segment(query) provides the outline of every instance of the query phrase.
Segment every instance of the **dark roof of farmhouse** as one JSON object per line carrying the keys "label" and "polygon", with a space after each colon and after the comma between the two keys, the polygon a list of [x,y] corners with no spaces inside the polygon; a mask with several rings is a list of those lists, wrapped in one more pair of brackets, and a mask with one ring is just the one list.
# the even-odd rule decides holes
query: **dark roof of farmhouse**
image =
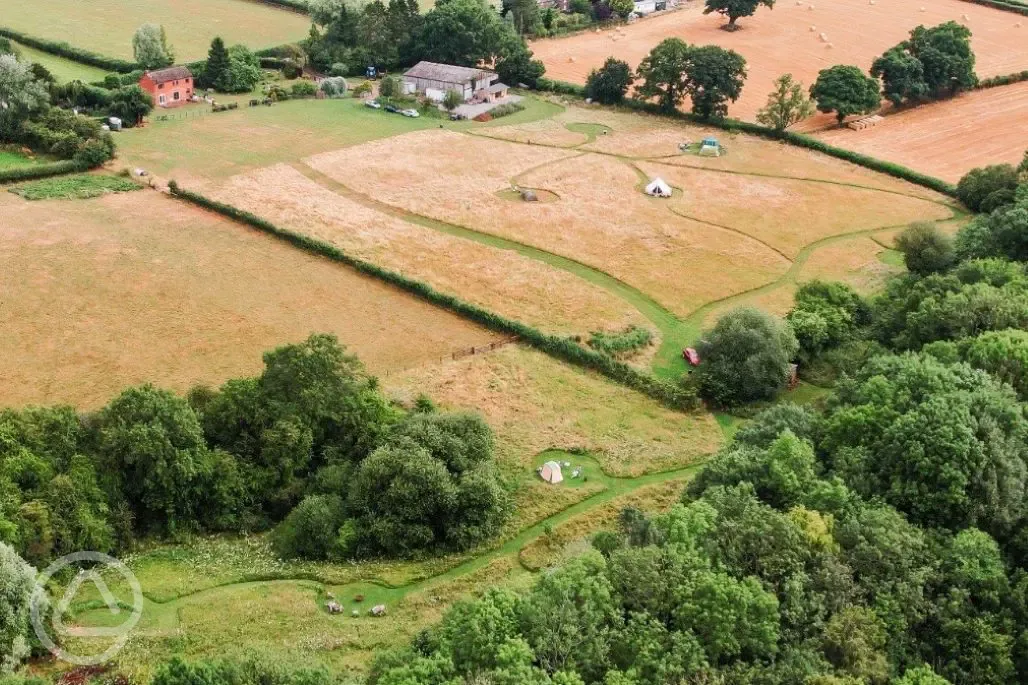
{"label": "dark roof of farmhouse", "polygon": [[480,69],[443,64],[425,61],[421,61],[406,72],[404,76],[450,83],[465,83],[494,75],[494,72]]}
{"label": "dark roof of farmhouse", "polygon": [[164,83],[170,81],[178,80],[192,77],[190,70],[184,66],[175,66],[167,68],[145,72],[156,83]]}

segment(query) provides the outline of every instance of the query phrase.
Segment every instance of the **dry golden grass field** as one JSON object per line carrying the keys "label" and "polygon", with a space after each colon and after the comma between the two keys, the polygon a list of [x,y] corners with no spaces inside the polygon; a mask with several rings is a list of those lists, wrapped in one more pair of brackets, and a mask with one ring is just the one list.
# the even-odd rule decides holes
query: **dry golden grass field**
{"label": "dry golden grass field", "polygon": [[724,439],[716,421],[708,414],[685,414],[663,408],[653,400],[596,375],[578,370],[529,348],[511,344],[496,351],[440,365],[422,367],[384,377],[383,382],[389,393],[404,401],[424,392],[449,409],[478,409],[495,430],[498,458],[523,469],[532,466],[533,457],[546,449],[585,450],[594,455],[605,472],[621,477],[687,466],[716,451]]}
{"label": "dry golden grass field", "polygon": [[[583,84],[590,70],[599,67],[610,55],[626,61],[634,68],[663,38],[678,37],[690,44],[714,44],[737,51],[747,59],[748,77],[740,100],[729,107],[729,115],[751,121],[765,101],[775,78],[788,71],[809,87],[820,70],[836,64],[853,64],[867,70],[875,58],[907,37],[910,30],[920,24],[931,26],[953,19],[966,25],[973,31],[972,46],[977,56],[977,71],[983,77],[1028,70],[1028,27],[1015,27],[1024,17],[958,0],[937,0],[921,3],[910,0],[879,0],[873,5],[866,0],[778,2],[772,10],[761,7],[754,16],[738,20],[742,30],[731,33],[719,29],[726,20],[718,14],[702,15],[703,1],[689,0],[684,9],[646,18],[616,31],[586,32],[563,38],[540,40],[530,45],[536,56],[544,62],[548,77]],[[827,43],[819,38],[824,32]]]}
{"label": "dry golden grass field", "polygon": [[267,48],[304,39],[311,24],[306,16],[249,0],[149,0],[142,2],[131,0],[3,0],[0,24],[35,36],[61,41],[105,55],[131,60],[133,56],[131,39],[136,29],[145,22],[163,25],[178,60],[188,62],[205,58],[212,38],[219,35],[230,45],[241,43],[253,49]]}
{"label": "dry golden grass field", "polygon": [[[815,134],[826,142],[897,163],[954,183],[971,168],[991,164],[1010,163],[1016,166],[1028,145],[1028,81],[1017,84],[968,93],[947,101],[933,103],[887,116],[879,125],[860,131],[834,128]],[[1021,52],[1028,55],[1028,28],[1024,28]]]}
{"label": "dry golden grass field", "polygon": [[255,213],[277,225],[327,241],[349,253],[431,284],[435,287],[503,315],[559,335],[586,334],[593,330],[619,330],[629,325],[646,325],[646,320],[631,305],[602,288],[572,274],[515,252],[476,242],[391,215],[326,188],[289,165],[281,164],[232,178],[210,194],[216,198]]}
{"label": "dry golden grass field", "polygon": [[147,381],[182,392],[195,383],[214,384],[261,369],[261,352],[316,332],[333,332],[377,374],[449,357],[453,350],[495,341],[498,336],[385,285],[157,193],[140,191],[90,200],[28,202],[8,192],[0,192],[0,294],[0,378],[0,406],[63,402],[89,409],[98,406],[129,385]]}

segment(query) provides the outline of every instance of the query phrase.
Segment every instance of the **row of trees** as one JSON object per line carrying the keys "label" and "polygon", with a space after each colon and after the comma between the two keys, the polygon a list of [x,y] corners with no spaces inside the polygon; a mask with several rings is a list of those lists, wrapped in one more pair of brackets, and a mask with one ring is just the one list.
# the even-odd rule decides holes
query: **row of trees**
{"label": "row of trees", "polygon": [[340,75],[363,73],[367,67],[373,66],[380,70],[393,70],[426,60],[464,66],[493,65],[503,80],[513,86],[521,82],[532,87],[543,72],[542,63],[534,59],[511,22],[505,21],[493,7],[483,0],[444,0],[423,16],[415,0],[392,0],[387,4],[377,0],[356,9],[341,0],[321,0],[311,5],[312,31],[304,45],[312,64],[319,70]]}
{"label": "row of trees", "polygon": [[[490,430],[477,416],[437,414],[426,401],[421,404],[424,414],[410,415],[388,403],[356,358],[348,356],[332,336],[316,335],[301,343],[266,352],[261,376],[230,380],[217,390],[198,387],[186,399],[148,385],[128,389],[95,414],[81,415],[68,406],[0,412],[0,539],[36,566],[57,556],[84,549],[108,552],[129,549],[140,536],[171,536],[190,531],[250,531],[266,529],[287,517],[279,537],[283,551],[295,556],[336,557],[422,553],[445,549],[464,549],[495,533],[511,511],[509,495],[493,465]],[[346,503],[333,508],[328,539],[315,539],[310,512],[328,500]]]}

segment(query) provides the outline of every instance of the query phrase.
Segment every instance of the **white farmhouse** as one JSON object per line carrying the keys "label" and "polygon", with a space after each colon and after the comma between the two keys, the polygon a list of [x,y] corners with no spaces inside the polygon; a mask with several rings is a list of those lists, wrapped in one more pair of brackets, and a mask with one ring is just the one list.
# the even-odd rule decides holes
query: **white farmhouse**
{"label": "white farmhouse", "polygon": [[453,90],[460,94],[464,102],[493,102],[506,97],[509,89],[507,85],[500,83],[495,72],[481,69],[421,61],[404,74],[405,91],[409,93],[420,93],[435,101],[442,101],[447,91]]}

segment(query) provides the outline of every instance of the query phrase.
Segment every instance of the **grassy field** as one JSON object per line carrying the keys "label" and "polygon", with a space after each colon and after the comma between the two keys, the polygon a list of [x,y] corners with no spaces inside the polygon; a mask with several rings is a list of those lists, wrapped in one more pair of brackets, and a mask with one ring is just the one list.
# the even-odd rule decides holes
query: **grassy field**
{"label": "grassy field", "polygon": [[148,381],[183,392],[194,383],[215,383],[259,370],[262,351],[305,338],[312,332],[333,332],[377,374],[448,357],[453,351],[497,339],[493,334],[393,289],[150,190],[79,201],[26,201],[11,193],[0,193],[4,229],[0,234],[0,291],[5,295],[0,314],[0,406],[65,402],[92,409],[128,385]]}
{"label": "grassy field", "polygon": [[111,193],[135,191],[142,189],[141,185],[127,178],[100,173],[93,174],[77,174],[33,181],[19,184],[10,188],[10,192],[31,201],[54,199],[88,199]]}
{"label": "grassy field", "polygon": [[76,46],[109,56],[127,59],[133,59],[131,40],[134,32],[142,23],[162,24],[180,62],[203,59],[213,38],[220,35],[228,45],[242,43],[254,49],[272,47],[306,38],[310,23],[310,18],[261,3],[244,0],[152,0],[142,3],[125,0],[52,0],[41,3],[30,0],[4,0],[3,25],[28,34],[57,41],[66,41]]}
{"label": "grassy field", "polygon": [[58,83],[62,83],[79,80],[85,83],[101,80],[109,73],[93,66],[83,64],[20,44],[15,44],[22,59],[38,63],[47,69],[54,76]]}
{"label": "grassy field", "polygon": [[36,161],[13,151],[0,150],[0,170],[31,165],[36,163]]}

